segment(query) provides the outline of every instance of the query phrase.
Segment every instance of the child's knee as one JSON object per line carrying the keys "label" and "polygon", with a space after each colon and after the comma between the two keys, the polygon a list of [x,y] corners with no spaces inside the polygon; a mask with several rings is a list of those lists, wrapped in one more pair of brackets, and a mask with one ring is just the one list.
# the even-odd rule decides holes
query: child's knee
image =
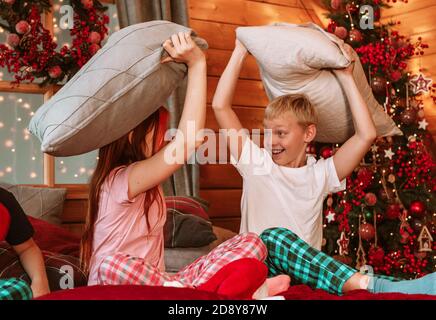
{"label": "child's knee", "polygon": [[243,246],[245,247],[244,250],[247,250],[248,254],[248,257],[252,257],[258,259],[256,260],[264,261],[267,255],[267,249],[264,243],[256,233],[250,232],[248,232],[240,235],[244,237],[244,242]]}
{"label": "child's knee", "polygon": [[279,242],[281,239],[285,238],[292,241],[299,239],[299,237],[289,229],[280,227],[274,227],[265,230],[261,233],[260,238],[268,247],[268,243],[274,242],[275,243]]}
{"label": "child's knee", "polygon": [[98,280],[99,284],[104,284],[102,285],[111,284],[115,284],[116,276],[120,266],[125,265],[130,256],[120,253],[110,256],[106,257],[100,264],[98,268]]}

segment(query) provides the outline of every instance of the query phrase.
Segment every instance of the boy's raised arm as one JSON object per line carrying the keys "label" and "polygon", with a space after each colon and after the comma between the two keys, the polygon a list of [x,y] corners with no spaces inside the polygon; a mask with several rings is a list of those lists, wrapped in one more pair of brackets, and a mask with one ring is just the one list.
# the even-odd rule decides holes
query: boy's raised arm
{"label": "boy's raised arm", "polygon": [[[376,129],[372,118],[366,103],[363,99],[357,87],[352,74],[354,63],[352,63],[348,68],[339,70],[333,70],[338,79],[341,83],[343,87],[350,106],[355,130],[355,134],[342,145],[333,156],[333,159],[339,180],[342,180],[351,174],[358,165],[367,152],[376,137]],[[351,46],[347,48],[351,51]]]}
{"label": "boy's raised arm", "polygon": [[242,134],[242,125],[236,114],[232,109],[232,103],[236,86],[241,69],[248,53],[245,47],[237,39],[235,48],[229,61],[218,83],[216,91],[214,95],[212,105],[216,119],[221,129],[227,129],[227,140],[232,156],[238,160],[239,160],[240,156],[245,140],[245,134]]}

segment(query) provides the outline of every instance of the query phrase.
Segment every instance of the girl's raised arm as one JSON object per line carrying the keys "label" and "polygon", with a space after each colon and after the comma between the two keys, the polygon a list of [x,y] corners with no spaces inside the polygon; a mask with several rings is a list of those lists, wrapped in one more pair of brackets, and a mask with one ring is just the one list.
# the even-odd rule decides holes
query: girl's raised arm
{"label": "girl's raised arm", "polygon": [[129,182],[128,193],[130,200],[137,195],[150,189],[164,181],[183,165],[203,142],[200,134],[205,125],[206,109],[207,81],[206,72],[206,63],[205,56],[202,51],[191,38],[189,33],[180,33],[174,35],[163,44],[164,49],[169,53],[170,57],[164,59],[162,63],[173,61],[180,63],[185,63],[188,67],[188,80],[187,91],[183,110],[178,128],[178,132],[174,139],[158,152],[148,159],[137,162],[131,170],[128,178]]}

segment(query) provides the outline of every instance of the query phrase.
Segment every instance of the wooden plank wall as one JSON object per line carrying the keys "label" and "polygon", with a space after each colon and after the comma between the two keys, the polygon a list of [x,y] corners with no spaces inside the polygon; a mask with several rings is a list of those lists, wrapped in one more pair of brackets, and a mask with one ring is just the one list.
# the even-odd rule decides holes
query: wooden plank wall
{"label": "wooden plank wall", "polygon": [[[208,60],[208,98],[207,127],[217,132],[218,127],[210,105],[218,80],[224,69],[234,47],[235,39],[235,29],[239,26],[244,26],[268,24],[274,22],[302,23],[312,21],[321,24],[314,11],[306,6],[309,1],[291,0],[265,0],[261,1],[247,0],[188,0],[190,21],[190,26],[202,37],[208,41],[209,47],[207,52]],[[214,224],[238,232],[240,223],[240,200],[242,192],[242,181],[236,170],[230,164],[207,164],[200,167],[200,196],[209,201],[211,205],[209,213]],[[234,102],[234,108],[241,120],[244,127],[250,129],[262,127],[263,111],[268,101],[263,88],[256,63],[253,57],[249,56],[242,70],[236,91]]]}

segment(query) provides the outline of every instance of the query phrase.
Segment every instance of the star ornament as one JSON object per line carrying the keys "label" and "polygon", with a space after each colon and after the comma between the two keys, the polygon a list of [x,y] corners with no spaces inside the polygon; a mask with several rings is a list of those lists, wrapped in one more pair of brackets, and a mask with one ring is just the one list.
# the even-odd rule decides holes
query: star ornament
{"label": "star ornament", "polygon": [[389,158],[391,161],[393,156],[394,156],[394,151],[393,153],[391,148],[388,149],[384,151],[385,153],[385,158]]}
{"label": "star ornament", "polygon": [[334,222],[335,220],[335,212],[331,210],[329,210],[327,216],[326,214],[326,218],[328,222],[329,223]]}
{"label": "star ornament", "polygon": [[419,129],[427,130],[426,129],[429,123],[425,120],[427,119],[422,119],[422,120],[418,122],[419,125]]}
{"label": "star ornament", "polygon": [[343,231],[342,230],[340,238],[336,241],[339,247],[339,254],[342,255],[348,255],[349,238],[347,238],[345,232]]}
{"label": "star ornament", "polygon": [[421,73],[410,80],[410,83],[413,87],[413,92],[416,94],[423,92],[421,93],[427,93],[430,91],[430,87],[433,81],[429,78],[427,78]]}

